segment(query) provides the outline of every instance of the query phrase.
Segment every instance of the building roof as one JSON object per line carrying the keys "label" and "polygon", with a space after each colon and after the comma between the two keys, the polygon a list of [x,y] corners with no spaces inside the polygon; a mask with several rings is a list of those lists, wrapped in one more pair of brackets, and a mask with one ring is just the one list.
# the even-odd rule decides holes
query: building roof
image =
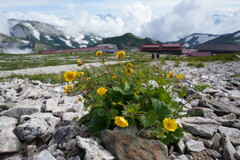
{"label": "building roof", "polygon": [[162,44],[163,47],[181,47],[181,44]]}
{"label": "building roof", "polygon": [[145,44],[141,46],[144,48],[146,47],[147,48],[159,48],[160,44]]}
{"label": "building roof", "polygon": [[230,44],[203,44],[199,46],[199,50],[208,51],[230,51],[228,52],[232,51],[237,52],[239,51],[240,53],[240,45]]}

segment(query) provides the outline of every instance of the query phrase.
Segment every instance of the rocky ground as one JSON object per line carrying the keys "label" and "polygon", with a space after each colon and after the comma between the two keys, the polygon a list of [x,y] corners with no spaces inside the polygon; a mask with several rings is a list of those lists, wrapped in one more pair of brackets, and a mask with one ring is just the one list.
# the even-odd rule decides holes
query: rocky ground
{"label": "rocky ground", "polygon": [[[183,62],[181,67],[175,68],[171,62],[164,67],[177,73],[182,73],[186,76],[182,85],[187,86],[188,93],[185,99],[179,101],[179,103],[187,104],[183,110],[184,113],[189,113],[192,117],[185,117],[178,120],[185,131],[184,138],[174,145],[167,146],[156,140],[151,140],[138,137],[132,134],[137,133],[137,128],[131,127],[123,131],[116,127],[114,131],[106,130],[102,132],[100,138],[90,137],[86,128],[82,125],[77,125],[72,119],[76,117],[79,118],[88,113],[83,108],[83,104],[77,100],[77,96],[68,96],[63,93],[63,86],[43,83],[36,81],[21,80],[17,79],[10,82],[0,83],[0,159],[7,160],[67,160],[97,160],[102,159],[106,160],[117,159],[123,160],[130,159],[148,160],[155,159],[163,160],[168,159],[186,160],[199,159],[208,160],[212,159],[227,160],[235,160],[240,159],[240,66],[239,62],[233,62],[225,63],[214,62],[207,63],[205,68],[198,68],[188,67]],[[194,90],[194,84],[211,86],[202,91]]]}

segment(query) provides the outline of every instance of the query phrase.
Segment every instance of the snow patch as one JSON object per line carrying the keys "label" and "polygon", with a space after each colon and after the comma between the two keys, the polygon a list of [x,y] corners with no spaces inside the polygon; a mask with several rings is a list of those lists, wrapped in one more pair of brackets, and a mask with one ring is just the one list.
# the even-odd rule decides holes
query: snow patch
{"label": "snow patch", "polygon": [[29,23],[23,23],[23,24],[32,30],[34,37],[38,39],[39,41],[40,39],[40,33]]}
{"label": "snow patch", "polygon": [[240,37],[240,32],[236,34],[235,33],[234,38]]}
{"label": "snow patch", "polygon": [[73,47],[70,41],[68,40],[67,40],[60,38],[60,40],[64,41],[67,46]]}
{"label": "snow patch", "polygon": [[29,41],[21,40],[21,42],[23,42],[25,44],[29,44]]}
{"label": "snow patch", "polygon": [[81,48],[86,48],[88,46],[86,45],[80,45]]}
{"label": "snow patch", "polygon": [[68,39],[72,38],[70,36],[66,35],[64,36]]}
{"label": "snow patch", "polygon": [[194,36],[190,36],[186,38],[185,42],[186,42],[190,41],[193,37]]}
{"label": "snow patch", "polygon": [[83,40],[85,37],[85,35],[81,34],[77,36],[77,38],[76,36],[74,40],[80,44],[88,44],[89,42],[85,40]]}
{"label": "snow patch", "polygon": [[186,43],[182,46],[184,47],[188,47],[191,46],[187,43]]}
{"label": "snow patch", "polygon": [[99,37],[95,37],[95,39],[101,41],[103,39]]}
{"label": "snow patch", "polygon": [[219,36],[215,36],[203,35],[199,35],[194,37],[198,37],[197,42],[199,43],[203,43],[216,38]]}
{"label": "snow patch", "polygon": [[49,36],[48,35],[44,37],[48,38],[46,39],[49,40],[54,40]]}

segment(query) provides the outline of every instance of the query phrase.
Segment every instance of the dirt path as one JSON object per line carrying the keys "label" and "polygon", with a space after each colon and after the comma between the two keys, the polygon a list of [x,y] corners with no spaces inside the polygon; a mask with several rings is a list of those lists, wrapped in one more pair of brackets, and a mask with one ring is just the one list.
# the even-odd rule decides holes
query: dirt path
{"label": "dirt path", "polygon": [[[57,73],[64,72],[66,71],[79,69],[80,67],[76,67],[78,66],[75,64],[74,65],[70,65],[52,66],[42,67],[36,68],[24,69],[9,71],[0,71],[0,77],[6,77],[12,75],[27,75],[42,74]],[[85,64],[82,66],[81,67],[87,67],[96,66],[101,66],[102,64],[98,62],[94,62],[96,63],[89,63]],[[109,61],[111,62],[106,62],[106,64],[114,64],[118,62],[116,61]]]}

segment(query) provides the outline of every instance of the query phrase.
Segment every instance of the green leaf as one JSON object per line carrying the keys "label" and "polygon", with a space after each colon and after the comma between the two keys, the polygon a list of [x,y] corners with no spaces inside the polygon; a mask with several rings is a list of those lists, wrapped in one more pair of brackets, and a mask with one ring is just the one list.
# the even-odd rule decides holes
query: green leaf
{"label": "green leaf", "polygon": [[141,122],[144,127],[146,128],[147,127],[153,126],[157,123],[156,122],[158,115],[157,114],[154,110],[150,110],[147,114],[146,116],[141,116],[138,118]]}
{"label": "green leaf", "polygon": [[98,107],[100,108],[96,108],[95,110],[98,116],[103,117],[103,116],[107,116],[108,115],[108,111],[104,108],[102,107]]}
{"label": "green leaf", "polygon": [[163,102],[158,100],[158,99],[151,98],[152,103],[152,107],[158,116],[158,120],[161,121],[165,118],[168,117],[170,117],[171,113],[171,111],[169,107]]}
{"label": "green leaf", "polygon": [[109,121],[108,116],[100,117],[95,110],[94,112],[89,125],[88,128],[89,131],[91,135],[99,135],[100,131],[101,131],[108,128],[110,123],[110,119]]}

